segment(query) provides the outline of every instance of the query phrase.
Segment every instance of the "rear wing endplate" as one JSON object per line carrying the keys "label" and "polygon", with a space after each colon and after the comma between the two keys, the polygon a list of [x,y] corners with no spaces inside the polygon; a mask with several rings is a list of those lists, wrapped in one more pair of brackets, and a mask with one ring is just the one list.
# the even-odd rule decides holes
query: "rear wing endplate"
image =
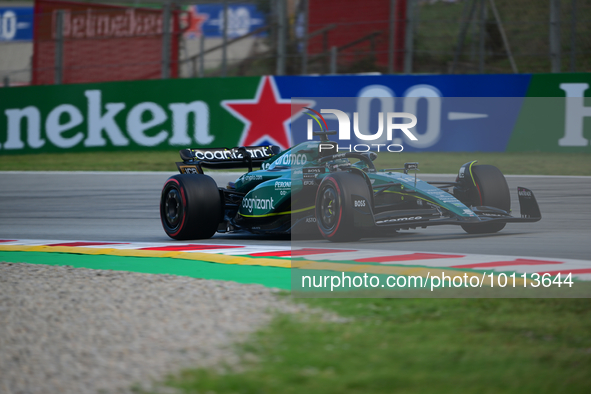
{"label": "rear wing endplate", "polygon": [[522,187],[518,187],[518,195],[520,207],[520,214],[522,218],[537,219],[541,219],[541,213],[538,204],[532,191],[526,188]]}

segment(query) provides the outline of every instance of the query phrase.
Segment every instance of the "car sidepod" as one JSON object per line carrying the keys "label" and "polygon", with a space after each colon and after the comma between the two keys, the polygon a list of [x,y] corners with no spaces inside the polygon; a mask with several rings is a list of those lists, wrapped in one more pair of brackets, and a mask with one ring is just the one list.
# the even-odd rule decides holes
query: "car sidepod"
{"label": "car sidepod", "polygon": [[291,227],[293,181],[287,177],[281,177],[268,180],[260,183],[251,190],[246,193],[241,202],[234,220],[236,226],[255,233],[288,233]]}

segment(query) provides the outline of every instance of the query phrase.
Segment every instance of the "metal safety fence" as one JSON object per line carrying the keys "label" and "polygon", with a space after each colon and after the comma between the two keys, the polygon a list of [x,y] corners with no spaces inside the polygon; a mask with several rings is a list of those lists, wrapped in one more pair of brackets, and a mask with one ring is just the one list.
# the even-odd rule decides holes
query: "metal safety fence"
{"label": "metal safety fence", "polygon": [[591,72],[591,0],[366,0],[362,2],[357,0],[145,0],[66,1],[38,0],[34,2],[0,2],[0,77],[5,85],[50,84],[162,78],[263,75],[296,75],[362,73],[436,73],[440,74],[491,73]]}

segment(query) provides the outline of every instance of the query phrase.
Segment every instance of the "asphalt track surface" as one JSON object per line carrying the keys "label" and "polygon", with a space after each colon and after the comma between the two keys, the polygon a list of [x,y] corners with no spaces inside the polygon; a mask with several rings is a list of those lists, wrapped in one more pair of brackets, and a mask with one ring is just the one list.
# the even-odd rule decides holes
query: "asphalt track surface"
{"label": "asphalt track surface", "polygon": [[[162,229],[159,217],[159,201],[162,184],[172,173],[160,173],[26,172],[0,172],[0,239],[84,240],[90,241],[145,242],[171,242]],[[591,177],[527,176],[507,176],[512,195],[512,209],[517,215],[519,211],[516,187],[523,186],[533,190],[540,206],[543,218],[537,223],[509,224],[500,233],[488,235],[468,235],[458,226],[438,226],[425,229],[409,230],[391,234],[372,234],[358,242],[343,244],[332,244],[322,239],[312,239],[292,244],[289,238],[274,238],[240,234],[218,234],[211,239],[198,242],[222,244],[241,243],[268,245],[292,245],[321,248],[345,248],[349,249],[488,254],[553,258],[590,259],[591,252]],[[213,175],[219,186],[236,179],[241,173],[218,173]],[[422,180],[455,180],[455,175],[423,175]]]}

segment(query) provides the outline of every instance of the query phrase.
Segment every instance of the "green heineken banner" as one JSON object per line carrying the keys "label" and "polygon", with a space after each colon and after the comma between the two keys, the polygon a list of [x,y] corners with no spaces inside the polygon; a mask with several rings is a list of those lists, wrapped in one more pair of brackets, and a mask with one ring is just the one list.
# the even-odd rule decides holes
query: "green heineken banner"
{"label": "green heineken banner", "polygon": [[[292,98],[306,99],[307,106],[319,112],[327,108],[337,109],[325,98],[346,97],[355,99],[346,111],[354,120],[353,113],[360,113],[359,118],[373,119],[363,125],[365,134],[378,127],[379,112],[408,112],[416,114],[419,123],[410,130],[419,138],[417,142],[404,144],[404,151],[528,151],[591,152],[591,74],[501,75],[378,76],[256,77],[156,80],[50,86],[0,88],[0,154],[51,152],[80,152],[96,150],[132,150],[231,147],[245,145],[278,145],[284,149],[306,138],[306,117],[302,117],[304,106],[291,106]],[[329,129],[337,129],[336,119],[327,118]],[[401,142],[404,135],[393,135]]]}
{"label": "green heineken banner", "polygon": [[[0,153],[59,152],[71,151],[161,148],[199,146],[233,146],[237,144],[244,125],[219,104],[225,99],[244,98],[247,93],[254,92],[260,78],[241,78],[229,80],[217,79],[149,81],[135,81],[84,85],[38,86],[18,88],[0,89]],[[289,119],[289,105],[286,113]]]}

